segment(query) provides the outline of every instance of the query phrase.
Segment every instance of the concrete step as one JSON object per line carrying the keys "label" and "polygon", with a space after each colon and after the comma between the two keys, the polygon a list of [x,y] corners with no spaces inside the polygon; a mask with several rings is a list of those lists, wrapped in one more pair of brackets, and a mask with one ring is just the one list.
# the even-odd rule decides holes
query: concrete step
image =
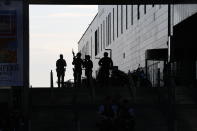
{"label": "concrete step", "polygon": [[178,105],[176,108],[177,120],[176,125],[177,123],[177,129],[180,131],[189,131],[187,130],[193,131],[197,131],[197,120],[196,122],[197,114],[197,105],[188,105],[184,104],[182,105]]}

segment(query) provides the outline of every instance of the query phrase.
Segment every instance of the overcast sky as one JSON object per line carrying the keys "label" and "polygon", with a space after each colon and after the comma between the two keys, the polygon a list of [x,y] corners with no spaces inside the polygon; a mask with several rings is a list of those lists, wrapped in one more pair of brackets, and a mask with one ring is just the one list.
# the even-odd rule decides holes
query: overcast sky
{"label": "overcast sky", "polygon": [[87,28],[90,23],[93,19],[97,12],[97,5],[31,5],[30,8],[30,84],[34,87],[50,87],[50,70],[53,70],[54,78],[54,82],[55,86],[57,86],[56,82],[57,80],[55,68],[55,64],[57,59],[59,58],[59,54],[61,53],[63,54],[68,66],[65,75],[65,80],[73,79],[72,64],[72,48],[77,53],[77,43]]}

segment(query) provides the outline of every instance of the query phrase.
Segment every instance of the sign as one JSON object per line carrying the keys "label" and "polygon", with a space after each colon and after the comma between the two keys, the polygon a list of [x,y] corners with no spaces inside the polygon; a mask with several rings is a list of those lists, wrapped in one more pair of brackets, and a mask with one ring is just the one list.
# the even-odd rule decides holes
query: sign
{"label": "sign", "polygon": [[3,86],[22,86],[23,84],[23,33],[23,28],[22,24],[23,19],[22,14],[22,2],[17,1],[13,1],[10,5],[6,5],[4,2],[0,2],[1,7],[0,10],[0,88]]}
{"label": "sign", "polygon": [[0,11],[0,63],[16,63],[17,61],[17,43],[16,26],[16,12],[14,11]]}

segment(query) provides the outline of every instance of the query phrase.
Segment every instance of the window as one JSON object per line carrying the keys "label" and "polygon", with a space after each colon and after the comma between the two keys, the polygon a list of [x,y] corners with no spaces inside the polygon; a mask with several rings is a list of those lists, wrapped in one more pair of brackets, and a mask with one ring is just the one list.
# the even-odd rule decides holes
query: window
{"label": "window", "polygon": [[110,12],[108,17],[109,19],[109,44],[111,44],[111,13]]}
{"label": "window", "polygon": [[131,25],[133,25],[133,5],[131,5]]}
{"label": "window", "polygon": [[99,33],[99,27],[98,27],[97,40],[97,53],[99,53],[100,52],[99,47],[99,36],[100,38]]}
{"label": "window", "polygon": [[123,33],[123,5],[121,5],[121,33]]}
{"label": "window", "polygon": [[105,21],[103,21],[103,47],[105,50]]}
{"label": "window", "polygon": [[107,22],[108,26],[108,33],[107,31],[108,35],[108,41],[107,45],[111,44],[110,43],[110,18],[108,13],[107,20],[108,18],[108,24]]}
{"label": "window", "polygon": [[118,36],[118,26],[119,28],[118,23],[119,25],[118,20],[118,4],[117,7],[117,38]]}
{"label": "window", "polygon": [[97,43],[98,45],[97,40],[97,29],[95,32],[95,56],[96,56],[98,52],[97,51]]}
{"label": "window", "polygon": [[137,5],[137,18],[139,21],[140,17],[140,5]]}
{"label": "window", "polygon": [[91,59],[92,57],[92,35],[91,37]]}
{"label": "window", "polygon": [[102,24],[99,26],[101,26],[100,30],[101,29],[100,33],[101,32],[100,34],[101,38],[101,43],[100,41],[101,48],[101,52],[102,50],[102,41],[103,43],[102,39],[102,35],[103,29],[102,28]]}
{"label": "window", "polygon": [[106,46],[108,46],[108,18],[106,16]]}
{"label": "window", "polygon": [[113,9],[113,41],[114,39],[114,7]]}
{"label": "window", "polygon": [[108,35],[108,46],[110,42],[110,34],[109,36],[110,28],[109,24],[110,26],[109,22],[110,23],[109,17],[109,13],[107,18],[108,20],[108,24],[107,22],[108,26],[108,33],[107,31]]}
{"label": "window", "polygon": [[128,29],[128,9],[126,4],[126,29]]}

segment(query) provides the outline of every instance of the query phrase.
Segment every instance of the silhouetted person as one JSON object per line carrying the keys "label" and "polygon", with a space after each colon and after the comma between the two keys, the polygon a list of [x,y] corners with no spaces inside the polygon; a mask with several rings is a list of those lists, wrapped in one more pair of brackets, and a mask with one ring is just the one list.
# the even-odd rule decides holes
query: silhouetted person
{"label": "silhouetted person", "polygon": [[86,55],[85,58],[84,63],[85,73],[87,81],[87,87],[89,87],[91,76],[92,78],[92,73],[93,63],[90,59],[90,55]]}
{"label": "silhouetted person", "polygon": [[98,123],[97,123],[100,130],[101,131],[115,131],[115,123],[117,116],[118,111],[118,107],[114,102],[113,104],[113,100],[111,96],[106,96],[103,103],[100,106],[99,104],[98,113]]}
{"label": "silhouetted person", "polygon": [[81,84],[81,80],[82,70],[83,60],[81,58],[81,53],[77,53],[77,54],[78,55],[73,57],[73,62],[72,63],[74,66],[74,80],[75,86],[76,84],[79,88]]}
{"label": "silhouetted person", "polygon": [[128,99],[123,99],[123,100],[119,109],[118,116],[118,120],[117,125],[118,123],[118,129],[119,127],[118,131],[133,131],[135,126],[135,112],[133,106],[133,104],[130,104]]}
{"label": "silhouetted person", "polygon": [[61,53],[60,55],[60,60],[59,58],[56,62],[56,69],[58,80],[58,87],[60,87],[60,82],[61,84],[62,87],[63,85],[64,79],[66,68],[65,68],[67,65],[66,61],[63,59],[63,55]]}
{"label": "silhouetted person", "polygon": [[102,84],[107,85],[108,85],[109,77],[109,70],[112,69],[113,65],[113,63],[112,59],[108,57],[108,53],[106,52],[104,52],[104,57],[100,59],[99,63],[98,63],[100,67],[100,68],[99,72],[100,70],[101,80]]}

